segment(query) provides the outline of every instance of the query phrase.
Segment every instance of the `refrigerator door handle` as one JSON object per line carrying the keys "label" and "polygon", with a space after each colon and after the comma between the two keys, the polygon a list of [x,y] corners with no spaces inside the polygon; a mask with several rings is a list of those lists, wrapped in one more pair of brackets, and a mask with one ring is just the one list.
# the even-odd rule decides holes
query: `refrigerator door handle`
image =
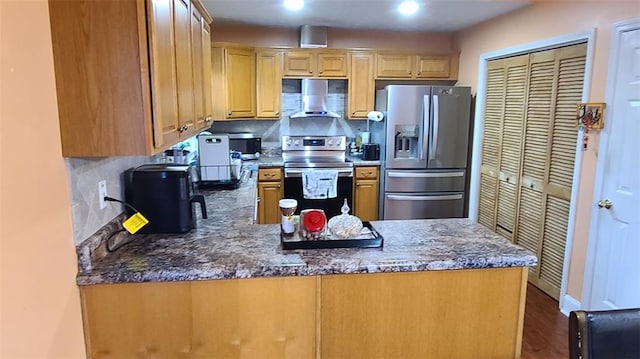
{"label": "refrigerator door handle", "polygon": [[446,200],[459,200],[463,198],[462,194],[457,194],[455,195],[429,195],[425,196],[405,195],[387,195],[388,200],[414,201],[423,201]]}
{"label": "refrigerator door handle", "polygon": [[429,144],[430,145],[429,152],[429,160],[435,160],[437,152],[439,121],[439,95],[433,95],[433,116],[434,120],[433,125],[433,130],[431,140]]}
{"label": "refrigerator door handle", "polygon": [[419,158],[420,160],[424,160],[426,158],[426,154],[428,150],[428,146],[429,138],[428,136],[429,132],[429,124],[430,102],[430,95],[423,95],[423,127],[422,142],[422,146]]}
{"label": "refrigerator door handle", "polygon": [[387,175],[388,177],[403,178],[430,178],[451,177],[464,177],[464,171],[448,172],[399,172],[389,171]]}

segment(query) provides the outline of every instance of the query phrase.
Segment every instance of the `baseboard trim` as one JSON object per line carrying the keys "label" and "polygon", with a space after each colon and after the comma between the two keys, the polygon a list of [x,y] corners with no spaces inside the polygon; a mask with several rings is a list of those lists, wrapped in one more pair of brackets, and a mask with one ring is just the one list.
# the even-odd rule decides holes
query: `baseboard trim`
{"label": "baseboard trim", "polygon": [[566,316],[568,316],[571,311],[583,309],[582,308],[581,302],[580,302],[574,298],[567,294],[565,294],[562,299],[560,311]]}

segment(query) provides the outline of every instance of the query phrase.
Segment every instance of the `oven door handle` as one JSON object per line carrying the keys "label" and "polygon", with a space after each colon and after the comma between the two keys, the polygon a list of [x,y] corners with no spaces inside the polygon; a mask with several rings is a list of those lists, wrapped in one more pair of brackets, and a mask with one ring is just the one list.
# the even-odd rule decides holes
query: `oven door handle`
{"label": "oven door handle", "polygon": [[[284,172],[285,178],[289,178],[302,177],[303,172],[304,173],[308,171],[305,170],[295,169],[289,169],[285,168]],[[344,169],[332,169],[324,168],[320,170],[324,170],[325,171],[330,170],[334,170],[338,172],[338,176],[341,177],[353,177],[353,170],[352,168]]]}

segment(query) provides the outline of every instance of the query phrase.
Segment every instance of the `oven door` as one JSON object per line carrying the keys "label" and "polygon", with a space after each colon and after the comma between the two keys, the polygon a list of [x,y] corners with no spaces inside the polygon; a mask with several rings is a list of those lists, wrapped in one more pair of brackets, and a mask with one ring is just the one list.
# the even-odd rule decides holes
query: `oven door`
{"label": "oven door", "polygon": [[[298,203],[296,214],[299,214],[301,210],[308,209],[322,209],[325,213],[328,219],[341,213],[341,208],[344,203],[345,197],[350,208],[354,209],[353,200],[353,168],[340,168],[332,169],[338,171],[338,177],[336,190],[337,194],[336,198],[320,199],[307,199],[303,197],[302,174],[305,170],[301,168],[285,168],[284,171],[285,176],[284,181],[284,198],[296,199]],[[323,170],[333,170],[328,168],[323,168]]]}

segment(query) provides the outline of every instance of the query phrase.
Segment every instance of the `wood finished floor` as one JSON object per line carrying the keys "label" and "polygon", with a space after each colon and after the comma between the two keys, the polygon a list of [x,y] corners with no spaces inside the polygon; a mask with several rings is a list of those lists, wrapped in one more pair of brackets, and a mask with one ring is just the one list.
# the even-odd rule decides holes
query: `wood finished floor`
{"label": "wood finished floor", "polygon": [[525,314],[523,334],[522,353],[522,359],[553,359],[568,358],[568,317],[565,317],[559,310],[558,302],[531,284],[528,284],[525,308]]}

